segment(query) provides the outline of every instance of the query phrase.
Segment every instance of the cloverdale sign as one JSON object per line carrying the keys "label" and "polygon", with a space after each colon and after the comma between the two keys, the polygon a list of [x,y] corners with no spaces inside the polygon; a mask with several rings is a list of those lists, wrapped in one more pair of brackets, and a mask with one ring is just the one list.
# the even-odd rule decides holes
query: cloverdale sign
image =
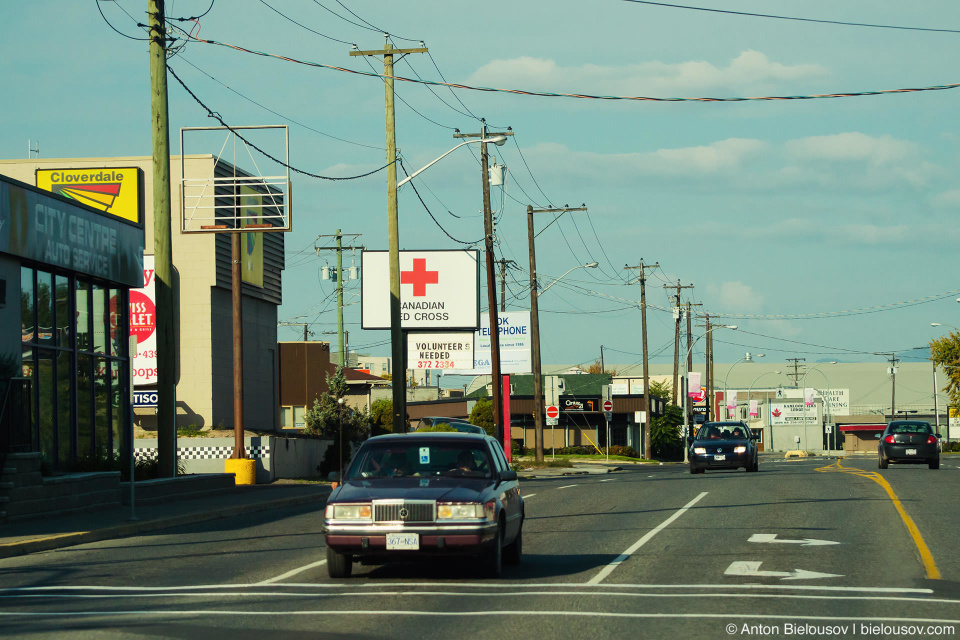
{"label": "cloverdale sign", "polygon": [[[479,251],[472,250],[432,251],[399,251],[401,328],[405,330],[454,329],[476,330],[479,326]],[[362,285],[361,310],[363,330],[390,329],[390,312],[389,251],[363,251],[361,256]]]}

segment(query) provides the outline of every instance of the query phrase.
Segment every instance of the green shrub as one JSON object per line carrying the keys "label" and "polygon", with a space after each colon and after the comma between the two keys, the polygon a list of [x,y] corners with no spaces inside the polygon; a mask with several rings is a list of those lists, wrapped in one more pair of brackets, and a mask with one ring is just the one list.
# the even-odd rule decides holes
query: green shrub
{"label": "green shrub", "polygon": [[440,422],[442,423],[437,423],[423,429],[419,429],[415,432],[409,432],[412,433],[437,432],[457,432],[457,430],[448,423],[444,423]]}
{"label": "green shrub", "polygon": [[557,453],[564,455],[590,455],[596,453],[596,448],[585,446],[568,446],[557,450]]}
{"label": "green shrub", "polygon": [[632,446],[614,445],[609,448],[609,454],[614,455],[635,458],[640,458],[642,457]]}
{"label": "green shrub", "polygon": [[511,458],[514,458],[522,456],[527,455],[527,451],[520,440],[511,440]]}

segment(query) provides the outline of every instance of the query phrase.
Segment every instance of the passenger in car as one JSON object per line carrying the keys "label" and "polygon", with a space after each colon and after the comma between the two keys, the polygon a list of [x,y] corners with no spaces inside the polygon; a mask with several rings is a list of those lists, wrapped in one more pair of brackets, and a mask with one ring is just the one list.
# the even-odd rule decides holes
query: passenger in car
{"label": "passenger in car", "polygon": [[458,455],[457,464],[457,469],[466,472],[473,472],[477,470],[475,460],[472,452],[468,450],[464,450]]}

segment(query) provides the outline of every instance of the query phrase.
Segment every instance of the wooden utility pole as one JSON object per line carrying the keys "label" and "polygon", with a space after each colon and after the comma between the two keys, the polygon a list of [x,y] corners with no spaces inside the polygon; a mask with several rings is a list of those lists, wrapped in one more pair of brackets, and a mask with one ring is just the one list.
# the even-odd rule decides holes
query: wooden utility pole
{"label": "wooden utility pole", "polygon": [[792,374],[789,373],[786,375],[794,377],[794,386],[798,386],[800,382],[801,374],[799,367],[799,362],[805,362],[805,358],[787,358],[786,361],[793,362],[793,366],[794,370]]}
{"label": "wooden utility pole", "polygon": [[[692,327],[691,306],[701,306],[701,303],[693,304],[688,300],[686,303],[686,360],[685,367],[687,375],[687,381],[689,381],[689,374],[692,368]],[[689,405],[686,397],[681,397],[681,406],[684,407],[685,413],[689,413]],[[686,386],[686,393],[692,393],[688,386]],[[699,388],[695,391],[699,392]]]}
{"label": "wooden utility pole", "polygon": [[[148,0],[149,46],[151,86],[152,146],[153,154],[152,163],[155,279],[158,401],[157,410],[159,476],[173,478],[176,474],[176,377],[178,353],[174,330],[173,266],[172,262],[170,156],[169,146],[166,47],[166,31],[164,19],[164,0]],[[132,368],[133,356],[131,352],[129,362]],[[133,456],[132,443],[129,455]]]}
{"label": "wooden utility pole", "polygon": [[[336,251],[336,267],[338,314],[338,352],[339,356],[338,363],[341,368],[348,365],[346,343],[344,338],[343,307],[343,286],[342,253],[345,250],[354,250],[359,249],[364,250],[363,246],[352,246],[342,247],[342,240],[344,236],[339,228],[336,233],[331,236],[325,235],[318,236],[318,239],[326,237],[334,237],[336,242],[336,247],[314,247],[318,254],[323,250],[331,250]],[[362,234],[347,234],[355,239]]]}
{"label": "wooden utility pole", "polygon": [[649,395],[649,373],[648,350],[646,314],[645,287],[645,267],[654,268],[659,268],[659,264],[645,265],[641,259],[640,265],[633,267],[626,266],[625,269],[639,269],[639,275],[638,280],[641,286],[641,322],[642,344],[644,401],[646,412],[643,431],[644,449],[644,458],[652,460],[651,424],[652,410]]}
{"label": "wooden utility pole", "polygon": [[[503,406],[501,400],[501,374],[499,344],[499,329],[496,292],[496,278],[494,264],[494,248],[493,241],[494,235],[492,210],[491,206],[487,143],[488,137],[485,120],[481,120],[481,132],[466,134],[459,133],[454,134],[453,138],[480,138],[481,163],[486,262],[486,271],[491,349],[492,387],[493,413],[495,433],[506,449],[509,445],[510,425],[503,426]],[[514,135],[512,131],[493,134],[497,136],[507,136]]]}
{"label": "wooden utility pole", "polygon": [[396,152],[394,93],[394,56],[427,52],[428,48],[397,49],[388,41],[383,50],[348,52],[352,56],[384,56],[384,69],[387,159],[389,269],[391,322],[391,340],[393,369],[392,384],[392,393],[393,429],[394,433],[404,433],[406,421],[406,394],[405,341],[401,322],[399,256]]}
{"label": "wooden utility pole", "polygon": [[506,312],[505,303],[506,303],[505,296],[505,289],[506,269],[509,264],[516,264],[515,261],[507,259],[502,259],[494,262],[500,265],[499,280],[500,278],[500,297],[501,301],[500,306],[500,312]]}
{"label": "wooden utility pole", "polygon": [[712,334],[709,314],[705,314],[705,334],[706,338],[705,355],[705,370],[707,394],[706,399],[707,410],[706,417],[706,421],[712,421],[713,417],[713,383],[712,385],[713,373]]}
{"label": "wooden utility pole", "polygon": [[543,414],[544,410],[539,329],[538,302],[538,286],[536,273],[535,240],[533,213],[557,213],[561,215],[567,211],[586,211],[586,206],[574,209],[565,208],[561,209],[536,209],[527,205],[527,216],[531,307],[531,337],[532,345],[531,352],[534,389],[535,456],[536,462],[542,462],[544,458],[543,435]]}
{"label": "wooden utility pole", "polygon": [[673,382],[671,396],[672,404],[676,406],[677,400],[679,373],[679,355],[681,314],[680,305],[680,298],[682,289],[695,287],[692,285],[681,285],[679,279],[675,285],[663,285],[663,289],[676,289],[676,293],[674,296],[674,305],[673,310],[675,322],[675,344],[674,355]]}
{"label": "wooden utility pole", "polygon": [[889,353],[891,380],[891,420],[896,420],[895,400],[897,363],[900,361],[895,357],[895,353]]}

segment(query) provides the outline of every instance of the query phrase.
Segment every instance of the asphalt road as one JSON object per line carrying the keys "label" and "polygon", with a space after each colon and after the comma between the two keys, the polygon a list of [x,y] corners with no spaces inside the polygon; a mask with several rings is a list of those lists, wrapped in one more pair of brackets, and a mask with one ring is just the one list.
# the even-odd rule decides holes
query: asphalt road
{"label": "asphalt road", "polygon": [[481,580],[470,560],[355,567],[353,578],[333,582],[326,575],[319,511],[304,507],[204,523],[183,529],[0,560],[0,636],[42,638],[200,638],[208,640],[269,636],[276,638],[607,638],[619,636],[649,638],[810,637],[956,637],[960,631],[960,560],[955,541],[960,521],[960,458],[947,458],[936,472],[923,466],[892,466],[880,473],[873,458],[762,460],[759,474],[721,471],[691,476],[683,466],[665,465],[603,475],[561,477],[523,482],[527,517],[524,530],[524,563],[505,569],[502,581]]}

